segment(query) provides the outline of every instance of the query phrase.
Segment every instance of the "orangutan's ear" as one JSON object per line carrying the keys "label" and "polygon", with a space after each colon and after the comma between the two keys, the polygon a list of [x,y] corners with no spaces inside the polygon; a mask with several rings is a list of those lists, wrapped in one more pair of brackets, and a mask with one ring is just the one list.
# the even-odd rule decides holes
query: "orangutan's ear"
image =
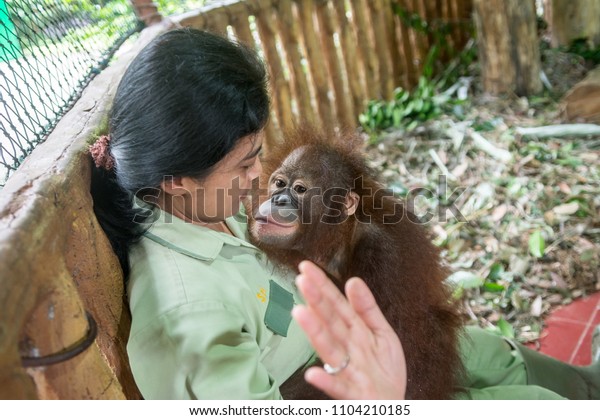
{"label": "orangutan's ear", "polygon": [[350,191],[346,196],[345,204],[346,210],[346,214],[349,216],[353,215],[356,211],[359,203],[359,196],[357,193]]}

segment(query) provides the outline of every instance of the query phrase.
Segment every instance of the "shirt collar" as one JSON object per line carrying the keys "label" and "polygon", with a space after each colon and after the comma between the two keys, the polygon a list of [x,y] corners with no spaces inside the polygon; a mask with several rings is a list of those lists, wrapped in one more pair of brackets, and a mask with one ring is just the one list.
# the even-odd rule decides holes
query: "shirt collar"
{"label": "shirt collar", "polygon": [[200,260],[211,261],[217,257],[224,245],[235,246],[241,246],[256,249],[248,240],[246,216],[243,211],[225,220],[226,224],[235,236],[230,235],[187,222],[160,209],[155,207],[154,223],[144,234],[145,237],[168,248],[180,253]]}

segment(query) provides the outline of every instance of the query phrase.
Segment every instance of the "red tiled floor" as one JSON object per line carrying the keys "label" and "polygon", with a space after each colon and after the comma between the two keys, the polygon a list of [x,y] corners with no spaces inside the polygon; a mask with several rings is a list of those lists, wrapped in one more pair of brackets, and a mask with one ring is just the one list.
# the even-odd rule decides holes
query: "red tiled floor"
{"label": "red tiled floor", "polygon": [[546,320],[546,327],[541,335],[539,351],[567,362],[578,365],[587,365],[591,363],[591,337],[596,325],[600,325],[600,292],[575,301],[569,305],[555,310]]}
{"label": "red tiled floor", "polygon": [[567,320],[547,318],[546,327],[542,334],[539,351],[550,356],[557,358],[564,361],[569,361],[576,347],[578,346],[580,338],[584,333],[586,329],[586,325],[582,323]]}
{"label": "red tiled floor", "polygon": [[581,298],[566,306],[556,309],[550,316],[554,318],[558,318],[587,323],[596,310],[600,296],[597,292],[595,294]]}

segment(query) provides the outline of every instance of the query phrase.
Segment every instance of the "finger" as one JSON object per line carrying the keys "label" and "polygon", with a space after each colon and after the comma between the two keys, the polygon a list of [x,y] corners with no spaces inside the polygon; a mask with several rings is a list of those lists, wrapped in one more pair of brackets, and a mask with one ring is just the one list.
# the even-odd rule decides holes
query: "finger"
{"label": "finger", "polygon": [[338,366],[344,363],[347,356],[342,342],[336,340],[328,328],[328,325],[309,308],[301,305],[296,305],[292,311],[292,316],[305,332],[312,346],[323,361],[333,366]]}
{"label": "finger", "polygon": [[306,371],[304,376],[306,381],[317,388],[324,392],[331,397],[335,399],[355,399],[354,395],[348,395],[352,391],[348,388],[351,384],[346,380],[346,381],[338,377],[328,374],[323,368],[317,367],[311,367]]}
{"label": "finger", "polygon": [[364,281],[359,278],[356,277],[349,279],[345,286],[346,294],[350,303],[358,315],[372,332],[384,332],[393,331],[392,327],[390,326],[378,305],[372,293]]}
{"label": "finger", "polygon": [[349,327],[346,323],[343,318],[338,312],[342,304],[349,305],[342,296],[344,303],[334,303],[326,297],[322,290],[316,287],[314,283],[307,274],[300,274],[296,280],[296,284],[304,297],[306,305],[324,322],[327,323],[328,327],[336,339],[343,340],[348,334]]}
{"label": "finger", "polygon": [[306,279],[302,281],[307,289],[307,293],[311,294],[313,298],[319,297],[310,303],[322,318],[330,321],[341,318],[349,328],[356,322],[357,317],[347,300],[334,284],[318,266],[309,261],[304,261],[299,264],[300,277]]}

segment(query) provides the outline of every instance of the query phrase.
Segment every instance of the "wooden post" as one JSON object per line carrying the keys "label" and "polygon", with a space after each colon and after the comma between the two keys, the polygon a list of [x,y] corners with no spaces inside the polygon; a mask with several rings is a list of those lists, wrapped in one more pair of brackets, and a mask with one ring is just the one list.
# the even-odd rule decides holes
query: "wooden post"
{"label": "wooden post", "polygon": [[482,71],[483,86],[486,91],[492,94],[497,94],[513,92],[519,95],[529,95],[539,93],[542,88],[540,73],[541,66],[536,24],[536,15],[532,2],[516,0],[474,0],[474,5],[479,55]]}
{"label": "wooden post", "polygon": [[370,25],[367,20],[368,7],[364,0],[351,0],[352,7],[353,21],[355,28],[361,58],[364,66],[364,70],[366,85],[366,93],[369,98],[373,98],[382,99],[381,92],[376,79],[376,57],[373,45],[369,32]]}
{"label": "wooden post", "polygon": [[[249,19],[250,15],[247,7],[243,7],[238,10],[236,14],[232,14],[231,23],[238,41],[243,43],[254,50],[258,50],[250,25]],[[276,120],[274,112],[271,109],[269,120],[265,128],[265,134],[266,138],[264,146],[264,150],[266,151],[280,140],[280,133],[276,127]],[[271,96],[273,93],[271,88],[271,90]]]}
{"label": "wooden post", "polygon": [[391,57],[392,76],[393,80],[392,82],[393,88],[404,85],[405,66],[403,64],[403,59],[400,54],[400,41],[398,37],[398,29],[394,14],[392,7],[392,2],[388,0],[383,1],[383,14],[385,21],[385,26],[387,30],[387,41],[389,50]]}
{"label": "wooden post", "polygon": [[316,29],[314,23],[314,16],[315,8],[313,0],[304,0],[298,3],[299,13],[299,17],[303,33],[308,62],[310,71],[315,88],[318,113],[321,119],[322,124],[327,132],[333,132],[336,124],[329,96],[329,86],[327,72],[323,65],[325,61],[320,43],[316,35]]}
{"label": "wooden post", "polygon": [[335,8],[339,24],[340,36],[341,52],[344,58],[349,87],[352,98],[352,115],[356,121],[359,114],[363,111],[365,98],[365,90],[361,81],[360,70],[358,62],[357,49],[357,43],[346,14],[346,7],[345,2],[339,1],[335,1],[333,4]]}
{"label": "wooden post", "polygon": [[275,108],[277,115],[277,119],[281,129],[285,132],[292,129],[294,125],[294,121],[291,108],[291,97],[289,83],[285,76],[280,55],[277,49],[277,36],[276,29],[273,17],[273,10],[271,5],[257,4],[256,11],[256,22],[263,49],[270,72],[271,81],[273,88],[273,93],[272,98],[275,104]]}
{"label": "wooden post", "polygon": [[385,16],[384,15],[382,0],[371,0],[368,2],[371,15],[371,20],[373,29],[375,44],[375,48],[379,65],[379,79],[382,98],[389,101],[393,95],[394,83],[391,70],[390,47],[388,40]]}
{"label": "wooden post", "polygon": [[282,40],[282,45],[285,51],[289,69],[294,88],[295,97],[298,109],[300,120],[304,122],[315,123],[315,119],[309,86],[304,68],[302,64],[302,60],[298,22],[293,12],[292,4],[292,0],[280,0],[277,5],[277,19]]}
{"label": "wooden post", "polygon": [[347,127],[355,128],[353,117],[349,111],[350,107],[348,100],[349,96],[345,89],[343,73],[334,40],[335,27],[333,17],[329,7],[329,2],[318,2],[316,7],[323,49],[332,82],[335,99],[334,102],[337,114],[337,121],[342,127],[349,128]]}
{"label": "wooden post", "polygon": [[[404,88],[409,89],[418,82],[418,71],[414,54],[416,44],[412,42],[414,39],[412,36],[411,30],[399,16],[395,16],[395,21],[399,28],[401,42],[402,54],[404,58],[406,69]],[[408,10],[405,1],[400,1],[399,4],[403,9]]]}
{"label": "wooden post", "polygon": [[152,0],[130,0],[130,1],[139,20],[141,20],[146,26],[150,26],[154,24],[158,23],[162,21],[162,16],[158,10],[157,4]]}
{"label": "wooden post", "polygon": [[551,5],[551,19],[548,23],[550,23],[552,43],[553,47],[563,46],[567,46],[577,39],[587,39],[590,47],[593,48],[600,45],[600,0],[579,0],[575,1],[567,0],[552,0]]}

